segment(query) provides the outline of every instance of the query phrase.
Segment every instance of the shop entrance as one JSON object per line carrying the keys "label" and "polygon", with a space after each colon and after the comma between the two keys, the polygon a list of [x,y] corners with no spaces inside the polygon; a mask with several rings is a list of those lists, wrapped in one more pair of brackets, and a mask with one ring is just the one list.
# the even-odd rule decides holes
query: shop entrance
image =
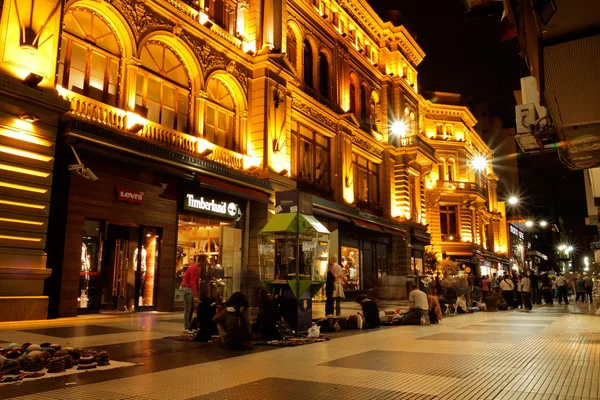
{"label": "shop entrance", "polygon": [[140,226],[130,226],[115,224],[103,221],[86,220],[84,242],[82,246],[82,267],[80,275],[79,313],[106,311],[129,311],[149,309],[153,309],[155,305],[155,277],[158,270],[158,260],[160,244],[160,228]]}
{"label": "shop entrance", "polygon": [[177,289],[180,285],[182,276],[190,265],[198,261],[200,256],[206,256],[209,264],[201,272],[201,295],[219,295],[225,300],[233,293],[240,290],[241,278],[242,250],[242,230],[235,221],[225,221],[185,214],[179,214],[177,252],[175,292],[175,305],[182,305],[183,300],[181,294]]}

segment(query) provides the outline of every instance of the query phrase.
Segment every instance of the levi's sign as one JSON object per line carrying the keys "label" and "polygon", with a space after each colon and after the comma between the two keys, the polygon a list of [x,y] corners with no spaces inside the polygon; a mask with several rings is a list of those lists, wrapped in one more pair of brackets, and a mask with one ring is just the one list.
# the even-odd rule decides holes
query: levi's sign
{"label": "levi's sign", "polygon": [[118,197],[118,201],[121,201],[141,205],[145,196],[145,192],[127,189],[118,187],[117,190]]}
{"label": "levi's sign", "polygon": [[190,210],[204,212],[224,217],[238,220],[241,216],[241,211],[237,203],[218,200],[212,198],[196,197],[192,194],[187,194],[184,203],[184,208]]}

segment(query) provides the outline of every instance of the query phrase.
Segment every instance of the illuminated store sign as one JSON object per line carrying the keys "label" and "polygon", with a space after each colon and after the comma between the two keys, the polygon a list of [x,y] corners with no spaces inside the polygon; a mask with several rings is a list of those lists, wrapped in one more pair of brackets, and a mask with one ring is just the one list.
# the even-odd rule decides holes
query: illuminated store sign
{"label": "illuminated store sign", "polygon": [[144,199],[145,193],[141,191],[134,190],[118,187],[117,190],[118,201],[127,202],[129,203],[141,205]]}
{"label": "illuminated store sign", "polygon": [[510,231],[510,233],[518,237],[519,239],[524,240],[524,233],[512,225],[509,225]]}
{"label": "illuminated store sign", "polygon": [[197,197],[192,194],[187,194],[184,203],[184,208],[188,210],[197,211],[212,214],[219,216],[238,220],[241,216],[241,211],[239,205],[233,202],[222,201],[218,199],[211,198]]}

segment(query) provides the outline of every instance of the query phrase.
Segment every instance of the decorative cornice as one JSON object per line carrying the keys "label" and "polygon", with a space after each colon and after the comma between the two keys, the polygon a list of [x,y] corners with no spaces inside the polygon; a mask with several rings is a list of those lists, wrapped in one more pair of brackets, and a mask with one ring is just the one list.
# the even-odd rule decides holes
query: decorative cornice
{"label": "decorative cornice", "polygon": [[337,125],[336,121],[315,108],[310,104],[306,102],[296,93],[292,93],[292,107],[312,118],[323,125],[334,130],[336,129]]}
{"label": "decorative cornice", "polygon": [[357,145],[370,152],[380,157],[381,157],[383,153],[383,149],[374,145],[374,144],[359,135],[353,135],[352,138],[352,143]]}

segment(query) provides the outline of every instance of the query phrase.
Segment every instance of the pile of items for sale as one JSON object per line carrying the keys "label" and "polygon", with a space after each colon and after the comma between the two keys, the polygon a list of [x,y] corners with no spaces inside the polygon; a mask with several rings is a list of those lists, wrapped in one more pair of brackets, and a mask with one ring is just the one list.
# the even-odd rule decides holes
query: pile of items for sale
{"label": "pile of items for sale", "polygon": [[104,351],[87,350],[82,348],[63,347],[59,344],[43,343],[39,345],[30,343],[24,343],[20,345],[16,343],[12,343],[5,348],[0,348],[0,383],[11,383],[33,378],[38,378],[48,374],[63,373],[70,370],[88,370],[110,365],[110,357],[108,352]]}

